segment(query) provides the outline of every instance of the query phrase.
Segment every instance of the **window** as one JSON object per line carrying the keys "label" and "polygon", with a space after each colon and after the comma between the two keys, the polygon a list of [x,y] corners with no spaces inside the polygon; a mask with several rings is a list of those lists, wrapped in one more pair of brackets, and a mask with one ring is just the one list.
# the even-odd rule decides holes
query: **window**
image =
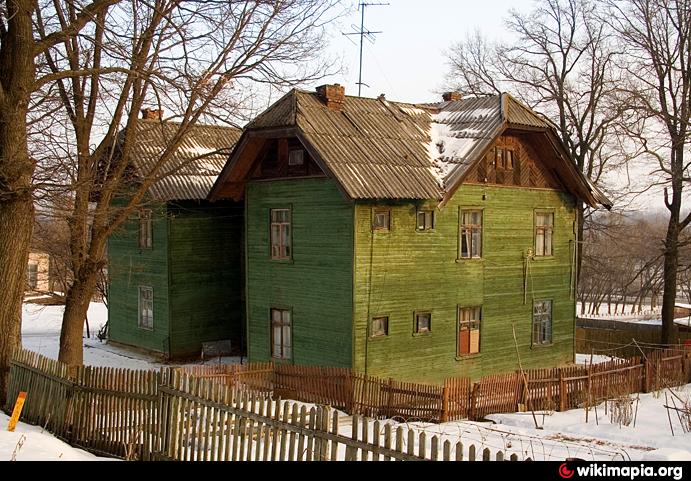
{"label": "window", "polygon": [[535,214],[535,256],[540,257],[553,256],[553,251],[552,240],[553,236],[554,214],[552,213],[541,213],[539,212]]}
{"label": "window", "polygon": [[461,210],[460,249],[460,258],[467,259],[482,258],[482,232],[483,212],[480,210]]}
{"label": "window", "polygon": [[30,263],[27,267],[27,285],[28,289],[33,290],[37,289],[38,271],[38,264],[34,263]]}
{"label": "window", "polygon": [[390,209],[375,209],[373,212],[373,231],[390,231]]}
{"label": "window", "polygon": [[421,231],[430,230],[434,229],[434,210],[422,210],[417,212],[417,229]]}
{"label": "window", "polygon": [[288,166],[300,166],[304,164],[304,150],[299,149],[289,151]]}
{"label": "window", "polygon": [[513,150],[499,147],[495,148],[495,166],[499,169],[510,170],[514,170],[515,154]]}
{"label": "window", "polygon": [[271,341],[272,349],[271,353],[273,359],[290,360],[292,357],[292,335],[291,312],[290,310],[271,309]]}
{"label": "window", "polygon": [[415,313],[415,334],[421,334],[431,332],[431,312],[426,312],[422,313]]}
{"label": "window", "polygon": [[153,302],[153,288],[149,287],[139,287],[139,307],[138,326],[140,329],[153,330],[153,311],[154,307]]}
{"label": "window", "polygon": [[481,307],[473,307],[469,308],[459,308],[458,319],[459,319],[458,332],[458,337],[457,356],[465,356],[480,353],[480,340],[481,318]]}
{"label": "window", "polygon": [[140,209],[139,214],[139,249],[145,249],[152,248],[152,215],[151,210],[147,209]]}
{"label": "window", "polygon": [[371,337],[381,337],[388,336],[388,329],[389,317],[376,317],[372,318],[371,331]]}
{"label": "window", "polygon": [[542,301],[535,301],[533,308],[533,318],[532,341],[533,345],[539,345],[550,344],[552,341],[552,301],[548,300],[544,300]]}
{"label": "window", "polygon": [[290,209],[270,209],[271,228],[271,259],[283,260],[290,259],[292,254],[291,229],[291,213]]}

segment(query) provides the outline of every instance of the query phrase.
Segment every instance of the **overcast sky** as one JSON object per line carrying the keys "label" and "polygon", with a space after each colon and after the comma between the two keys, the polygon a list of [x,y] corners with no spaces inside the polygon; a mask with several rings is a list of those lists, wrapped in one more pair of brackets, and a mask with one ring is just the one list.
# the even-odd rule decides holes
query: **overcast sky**
{"label": "overcast sky", "polygon": [[[365,13],[365,27],[371,31],[381,31],[373,44],[365,41],[363,69],[363,82],[369,84],[370,88],[363,87],[363,96],[375,97],[384,92],[390,100],[418,103],[437,100],[437,92],[442,88],[447,69],[447,62],[444,53],[451,45],[477,30],[492,38],[501,38],[503,34],[503,22],[511,8],[523,11],[532,10],[534,0],[389,0],[390,5],[367,7]],[[344,37],[341,32],[359,30],[360,12],[354,11],[343,19],[333,33],[330,48],[331,53],[342,57],[346,73],[327,78],[328,83],[340,83],[346,87],[346,94],[357,95],[359,51],[359,36]],[[356,9],[358,1],[351,0]]]}

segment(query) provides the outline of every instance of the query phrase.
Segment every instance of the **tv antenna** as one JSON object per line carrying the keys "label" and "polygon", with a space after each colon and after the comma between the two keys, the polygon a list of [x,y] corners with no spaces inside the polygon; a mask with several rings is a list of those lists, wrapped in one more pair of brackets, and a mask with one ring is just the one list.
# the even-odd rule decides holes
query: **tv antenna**
{"label": "tv antenna", "polygon": [[353,32],[343,33],[344,36],[359,35],[360,37],[359,75],[359,79],[357,83],[358,87],[358,96],[361,96],[361,90],[363,85],[370,88],[370,86],[362,82],[363,51],[364,40],[365,38],[373,44],[375,40],[375,34],[384,33],[381,31],[371,31],[365,29],[365,8],[371,6],[387,6],[391,4],[387,3],[367,3],[363,1],[358,6],[358,8],[361,12],[361,23],[359,29],[357,25],[352,25]]}

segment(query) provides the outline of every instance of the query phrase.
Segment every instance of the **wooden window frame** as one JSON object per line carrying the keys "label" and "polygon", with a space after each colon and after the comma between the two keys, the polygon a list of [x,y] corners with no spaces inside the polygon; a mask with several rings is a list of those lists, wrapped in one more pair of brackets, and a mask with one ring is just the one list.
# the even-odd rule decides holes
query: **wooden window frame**
{"label": "wooden window frame", "polygon": [[[482,327],[483,309],[480,304],[475,306],[458,306],[457,311],[457,324],[456,331],[457,335],[456,352],[456,357],[460,359],[481,355],[482,346]],[[468,331],[468,352],[462,352],[462,331]],[[473,331],[477,331],[478,335],[476,352],[471,352],[472,344],[472,340],[471,336]],[[473,317],[477,312],[479,319],[464,319],[463,312],[470,312]],[[476,328],[473,330],[473,323],[476,323]]]}
{"label": "wooden window frame", "polygon": [[[384,208],[376,207],[372,209],[372,219],[371,223],[373,232],[378,232],[383,233],[391,231],[391,213],[392,213],[390,208]],[[387,214],[387,226],[385,227],[376,226],[375,221],[378,214]]]}
{"label": "wooden window frame", "polygon": [[[434,209],[418,209],[416,215],[416,231],[421,232],[431,231],[435,229],[436,213]],[[422,229],[421,227],[420,216],[423,215]],[[430,219],[430,224],[426,223]],[[429,214],[429,219],[428,218],[427,214]]]}
{"label": "wooden window frame", "polygon": [[[284,261],[292,260],[293,256],[293,245],[292,238],[293,234],[292,221],[292,207],[282,207],[278,208],[269,208],[269,252],[271,260]],[[274,221],[274,213],[287,212],[287,221]],[[274,227],[278,227],[278,243],[274,243]],[[283,233],[286,228],[288,232],[285,237],[287,241],[284,245],[283,241],[284,237]]]}
{"label": "wooden window frame", "polygon": [[153,249],[153,218],[151,209],[139,209],[138,214],[139,219],[138,240],[139,249]]}
{"label": "wooden window frame", "polygon": [[[389,337],[390,327],[390,316],[386,315],[378,315],[376,316],[372,316],[370,320],[370,333],[369,337],[372,339],[381,339]],[[374,334],[374,320],[384,319],[386,320],[385,325],[385,330],[383,334]]]}
{"label": "wooden window frame", "polygon": [[[484,209],[471,207],[460,207],[459,212],[458,250],[457,259],[463,261],[480,260],[484,258]],[[463,224],[464,213],[471,213],[473,212],[479,212],[481,217],[481,224]],[[470,256],[464,256],[463,247],[463,239],[465,231],[469,228],[465,226],[470,226],[471,235],[470,233],[471,242],[468,252]],[[474,231],[479,231],[479,256],[472,256],[473,248]]]}
{"label": "wooden window frame", "polygon": [[[305,165],[305,150],[301,148],[293,148],[288,150],[288,167],[299,167]],[[298,153],[300,154],[299,161],[292,156]]]}
{"label": "wooden window frame", "polygon": [[[533,231],[534,239],[534,258],[550,258],[554,257],[554,242],[555,220],[555,214],[554,210],[536,210],[534,213],[534,227]],[[551,225],[546,225],[538,226],[538,217],[545,215],[551,216]],[[540,236],[540,232],[542,232],[542,254],[539,253],[538,244],[538,240]],[[547,254],[547,234],[549,231],[549,254]]]}
{"label": "wooden window frame", "polygon": [[[138,286],[138,321],[137,326],[139,330],[154,331],[154,289],[150,286]],[[143,305],[143,301],[150,302],[151,306],[150,307],[151,317],[144,316]],[[150,292],[150,299],[143,299],[143,293],[147,291]]]}
{"label": "wooden window frame", "polygon": [[[413,331],[414,335],[419,336],[427,335],[431,334],[432,330],[432,311],[414,311],[414,329]],[[427,316],[429,320],[428,321],[428,328],[424,330],[420,330],[420,316]]]}
{"label": "wooden window frame", "polygon": [[[512,171],[515,169],[516,161],[516,149],[503,146],[495,146],[495,168],[498,170],[508,171]],[[511,161],[509,166],[509,157]]]}
{"label": "wooden window frame", "polygon": [[[535,347],[545,346],[549,346],[553,344],[553,300],[551,299],[533,300],[533,306],[531,326],[531,345]],[[538,314],[541,316],[547,316],[547,320],[543,319],[536,321],[536,307],[542,303],[548,303],[549,307],[548,312]],[[541,329],[536,329],[539,325],[543,326]],[[544,326],[547,326],[546,330]]]}
{"label": "wooden window frame", "polygon": [[[278,308],[270,308],[269,312],[270,330],[270,351],[272,359],[280,361],[289,362],[293,360],[293,325],[292,318],[293,316],[292,309]],[[281,333],[280,347],[281,351],[280,353],[276,353],[274,349],[276,345],[274,332],[276,327],[280,327]],[[286,340],[284,337],[285,330],[286,325],[289,329],[290,343],[286,345]],[[277,323],[274,318],[274,313],[276,312],[280,313],[281,321]],[[288,316],[288,322],[285,321],[284,316],[287,312]]]}

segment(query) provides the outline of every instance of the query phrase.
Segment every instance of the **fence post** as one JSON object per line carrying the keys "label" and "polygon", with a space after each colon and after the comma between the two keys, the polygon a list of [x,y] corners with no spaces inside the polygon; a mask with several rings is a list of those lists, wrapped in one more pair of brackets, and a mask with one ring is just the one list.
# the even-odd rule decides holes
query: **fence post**
{"label": "fence post", "polygon": [[649,380],[649,371],[650,373],[649,362],[647,356],[643,358],[643,384],[642,389],[643,393],[648,393],[650,389]]}
{"label": "fence post", "polygon": [[392,400],[393,386],[394,380],[393,378],[389,378],[388,383],[388,388],[387,403],[385,413],[386,418],[391,418],[393,409],[392,408]]}
{"label": "fence post", "polygon": [[560,408],[560,412],[566,411],[567,402],[567,397],[566,386],[563,374],[563,369],[559,368],[559,388]]}
{"label": "fence post", "polygon": [[441,414],[440,419],[442,423],[448,422],[449,418],[449,380],[445,380],[444,382],[442,398],[442,410]]}
{"label": "fence post", "polygon": [[474,383],[470,392],[469,413],[469,420],[473,421],[476,420],[476,412],[477,394],[479,390],[479,383]]}

